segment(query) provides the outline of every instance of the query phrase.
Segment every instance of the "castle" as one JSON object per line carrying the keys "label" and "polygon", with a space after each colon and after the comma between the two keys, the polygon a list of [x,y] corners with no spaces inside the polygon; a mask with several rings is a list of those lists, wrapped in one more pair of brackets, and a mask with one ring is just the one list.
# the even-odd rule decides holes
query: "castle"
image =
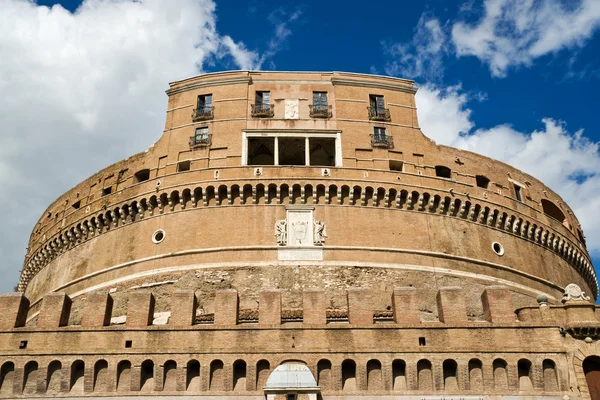
{"label": "castle", "polygon": [[539,180],[505,164],[473,153],[439,145],[422,135],[417,118],[413,80],[342,72],[264,72],[232,71],[198,76],[169,84],[165,129],[160,139],[146,151],[103,169],[58,198],[40,218],[33,231],[16,293],[0,295],[0,398],[75,397],[99,398],[154,397],[256,400],[403,399],[600,399],[600,310],[596,312],[597,282],[579,222],[567,204]]}

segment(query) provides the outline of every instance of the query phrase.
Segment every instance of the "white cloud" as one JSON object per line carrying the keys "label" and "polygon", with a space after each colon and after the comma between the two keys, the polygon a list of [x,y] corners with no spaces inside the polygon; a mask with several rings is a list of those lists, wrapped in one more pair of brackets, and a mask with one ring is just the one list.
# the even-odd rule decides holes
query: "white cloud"
{"label": "white cloud", "polygon": [[49,9],[24,0],[2,0],[0,18],[0,132],[0,198],[5,216],[3,239],[0,243],[0,272],[4,278],[0,283],[0,292],[10,291],[17,280],[29,234],[46,206],[66,190],[105,166],[143,150],[161,136],[167,99],[164,93],[168,82],[197,74],[205,63],[217,59],[228,52],[240,68],[255,67],[260,56],[229,37],[220,35],[216,28],[215,3],[211,0],[87,0],[74,14],[57,5]]}
{"label": "white cloud", "polygon": [[425,13],[420,18],[415,30],[415,34],[411,42],[405,43],[391,43],[383,42],[384,52],[392,59],[385,66],[385,70],[388,75],[399,76],[410,79],[421,77],[431,80],[437,80],[442,78],[444,70],[443,65],[442,58],[447,50],[447,36],[438,19]]}
{"label": "white cloud", "polygon": [[574,132],[568,130],[565,123],[548,118],[542,119],[543,128],[530,132],[519,132],[508,124],[500,125],[487,129],[474,129],[474,125],[470,118],[471,112],[467,105],[470,98],[458,87],[441,89],[431,85],[426,85],[417,92],[417,102],[419,122],[423,133],[439,143],[475,152],[503,161],[536,177],[555,191],[572,207],[587,237],[587,243],[590,250],[596,253],[600,251],[600,163],[599,143],[592,142],[584,136],[582,129]]}
{"label": "white cloud", "polygon": [[535,59],[548,54],[556,53],[566,48],[582,47],[600,25],[600,0],[582,0],[564,3],[559,0],[485,0],[483,15],[475,24],[459,22],[452,26],[452,40],[456,48],[457,56],[474,56],[488,64],[492,75],[504,78],[509,68],[531,65]]}

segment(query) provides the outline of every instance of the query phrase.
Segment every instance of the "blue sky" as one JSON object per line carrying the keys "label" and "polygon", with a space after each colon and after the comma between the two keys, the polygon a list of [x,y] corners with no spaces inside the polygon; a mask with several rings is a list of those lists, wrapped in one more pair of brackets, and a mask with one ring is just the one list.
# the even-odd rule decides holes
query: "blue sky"
{"label": "blue sky", "polygon": [[[230,69],[331,70],[395,75],[416,80],[420,90],[416,101],[423,133],[441,143],[476,151],[507,162],[538,177],[560,194],[574,209],[582,223],[596,265],[600,265],[600,159],[597,143],[600,139],[597,94],[600,90],[600,0],[519,0],[395,1],[367,4],[363,1],[305,1],[301,2],[181,0],[127,0],[74,2],[5,0],[0,5],[0,58],[4,60],[0,68],[0,91],[24,94],[0,100],[0,118],[7,133],[0,138],[0,183],[5,188],[0,201],[14,203],[13,193],[26,193],[24,203],[10,211],[19,217],[7,222],[14,234],[0,245],[0,257],[8,262],[0,270],[7,278],[0,286],[0,291],[9,291],[16,280],[29,232],[46,206],[65,190],[110,163],[144,149],[159,137],[164,119],[166,83],[192,74]],[[31,110],[39,110],[37,124],[15,118],[21,112],[31,116]],[[136,132],[130,140],[122,140],[124,132]],[[58,140],[48,140],[43,131],[51,132]]]}

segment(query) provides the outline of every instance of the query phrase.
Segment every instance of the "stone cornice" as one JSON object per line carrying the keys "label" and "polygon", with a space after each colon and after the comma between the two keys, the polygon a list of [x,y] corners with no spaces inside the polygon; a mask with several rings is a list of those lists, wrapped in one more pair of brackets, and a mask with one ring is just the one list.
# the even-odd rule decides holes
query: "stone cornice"
{"label": "stone cornice", "polygon": [[223,79],[216,79],[205,81],[193,82],[172,88],[168,89],[165,93],[169,96],[187,91],[206,87],[217,86],[229,85],[236,84],[244,84],[248,85],[252,82],[252,78],[248,76],[244,76],[240,77],[231,78]]}
{"label": "stone cornice", "polygon": [[333,85],[346,86],[350,86],[365,87],[379,89],[398,91],[413,94],[417,93],[417,88],[401,85],[380,82],[370,81],[351,79],[332,77],[331,81]]}

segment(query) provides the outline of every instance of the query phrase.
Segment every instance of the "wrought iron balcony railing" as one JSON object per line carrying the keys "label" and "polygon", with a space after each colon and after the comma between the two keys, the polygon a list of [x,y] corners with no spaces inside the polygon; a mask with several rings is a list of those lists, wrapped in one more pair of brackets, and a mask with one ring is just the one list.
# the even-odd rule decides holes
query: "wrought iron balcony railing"
{"label": "wrought iron balcony railing", "polygon": [[251,107],[252,108],[251,113],[252,117],[263,118],[270,118],[274,116],[274,104],[262,104],[256,103],[258,104],[252,104]]}
{"label": "wrought iron balcony railing", "polygon": [[313,118],[331,118],[332,116],[332,106],[330,105],[316,104],[312,105],[309,105],[310,113],[310,117]]}
{"label": "wrought iron balcony railing", "polygon": [[391,121],[391,118],[389,110],[390,109],[378,107],[368,107],[369,117],[370,120],[379,121]]}
{"label": "wrought iron balcony railing", "polygon": [[394,148],[393,137],[385,135],[378,135],[372,134],[370,135],[371,139],[371,143],[372,147],[381,147],[390,149]]}
{"label": "wrought iron balcony railing", "polygon": [[195,135],[190,137],[189,144],[190,148],[205,147],[209,147],[211,144],[211,140],[212,134],[205,134],[201,135]]}
{"label": "wrought iron balcony railing", "polygon": [[192,121],[195,122],[213,119],[214,117],[214,107],[212,106],[206,106],[204,107],[200,107],[196,109],[193,110],[192,117]]}

